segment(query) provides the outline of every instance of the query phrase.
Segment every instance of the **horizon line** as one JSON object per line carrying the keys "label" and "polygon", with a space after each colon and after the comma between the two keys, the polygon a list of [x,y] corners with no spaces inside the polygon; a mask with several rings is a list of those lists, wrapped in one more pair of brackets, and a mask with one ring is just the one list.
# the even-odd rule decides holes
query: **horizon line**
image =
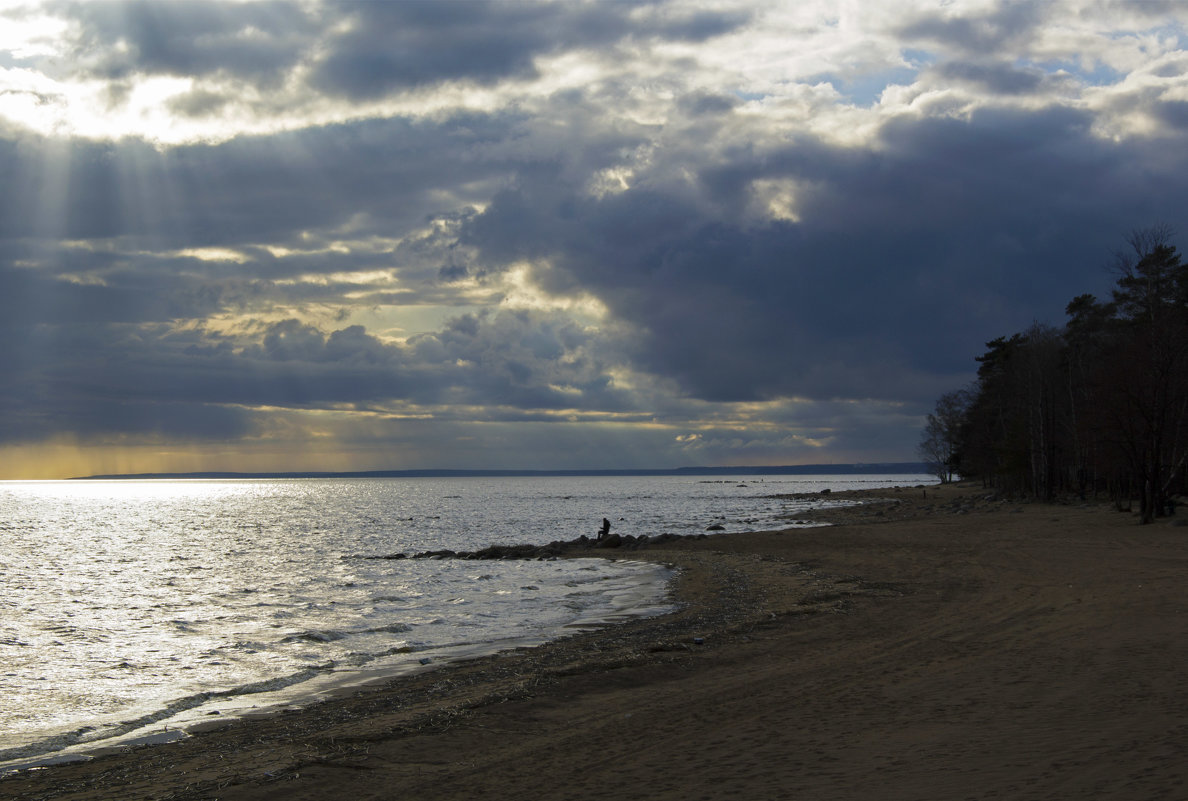
{"label": "horizon line", "polygon": [[751,466],[690,466],[674,468],[540,469],[423,469],[344,471],[272,471],[250,472],[226,471],[162,472],[117,474],[100,474],[72,477],[67,480],[235,479],[361,478],[539,477],[709,475],[805,475],[929,473],[924,462],[856,462],[829,464]]}

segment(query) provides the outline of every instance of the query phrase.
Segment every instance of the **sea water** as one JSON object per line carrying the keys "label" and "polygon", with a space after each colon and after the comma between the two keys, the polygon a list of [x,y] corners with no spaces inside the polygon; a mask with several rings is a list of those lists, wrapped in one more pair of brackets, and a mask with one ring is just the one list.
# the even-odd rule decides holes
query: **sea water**
{"label": "sea water", "polygon": [[429,667],[444,661],[540,642],[630,615],[652,615],[670,611],[668,567],[644,562],[595,558],[542,561],[392,560],[371,557],[445,549],[474,550],[493,544],[537,544],[595,534],[603,516],[619,534],[701,533],[714,524],[729,532],[789,526],[819,501],[781,497],[819,490],[904,485],[929,481],[925,476],[667,477],[596,477],[82,481],[0,483],[0,771],[73,757],[102,746],[171,739],[199,721],[310,701],[331,690]]}

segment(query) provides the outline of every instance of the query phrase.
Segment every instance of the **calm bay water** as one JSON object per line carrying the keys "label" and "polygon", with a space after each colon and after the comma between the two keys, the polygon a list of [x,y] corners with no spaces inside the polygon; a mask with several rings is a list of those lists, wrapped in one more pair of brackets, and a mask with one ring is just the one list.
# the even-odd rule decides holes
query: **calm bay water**
{"label": "calm bay water", "polygon": [[781,494],[931,482],[926,476],[766,477],[618,477],[0,482],[0,771],[115,743],[169,739],[194,722],[310,700],[334,688],[423,668],[440,661],[536,643],[625,615],[667,612],[669,569],[647,563],[598,559],[540,561],[378,560],[361,557],[442,549],[471,550],[498,543],[534,543],[594,535],[604,515],[621,534],[699,533],[715,523],[730,531],[783,527],[817,501],[776,498]]}

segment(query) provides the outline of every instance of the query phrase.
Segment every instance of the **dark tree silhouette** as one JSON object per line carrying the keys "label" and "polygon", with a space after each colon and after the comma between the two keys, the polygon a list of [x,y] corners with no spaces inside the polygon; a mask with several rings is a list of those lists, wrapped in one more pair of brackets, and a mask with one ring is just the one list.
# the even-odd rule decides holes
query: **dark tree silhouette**
{"label": "dark tree silhouette", "polygon": [[[1108,491],[1123,509],[1137,496],[1142,523],[1167,513],[1171,497],[1185,490],[1185,469],[1188,458],[1188,268],[1170,242],[1172,231],[1164,225],[1134,232],[1125,241],[1130,248],[1115,255],[1116,284],[1109,302],[1101,302],[1091,295],[1080,295],[1067,304],[1067,324],[1061,329],[1037,323],[1025,332],[991,340],[979,361],[977,385],[964,393],[955,441],[944,436],[952,430],[951,420],[942,425],[941,403],[926,425],[920,451],[931,464],[947,457],[947,468],[1005,490],[1050,499],[1060,492],[1093,493]],[[926,457],[926,443],[946,443],[950,450],[937,452],[942,459]]]}
{"label": "dark tree silhouette", "polygon": [[929,414],[918,450],[918,454],[942,483],[950,483],[953,479],[957,464],[957,451],[960,440],[961,429],[972,395],[966,390],[959,390],[941,395],[936,404],[935,411]]}
{"label": "dark tree silhouette", "polygon": [[1164,227],[1134,233],[1128,241],[1134,253],[1118,257],[1119,278],[1113,294],[1114,324],[1110,379],[1103,382],[1105,408],[1109,409],[1118,446],[1127,457],[1139,492],[1141,522],[1148,523],[1165,510],[1169,491],[1183,471],[1185,460],[1185,417],[1188,413],[1188,271],[1174,247],[1168,244],[1169,231]]}

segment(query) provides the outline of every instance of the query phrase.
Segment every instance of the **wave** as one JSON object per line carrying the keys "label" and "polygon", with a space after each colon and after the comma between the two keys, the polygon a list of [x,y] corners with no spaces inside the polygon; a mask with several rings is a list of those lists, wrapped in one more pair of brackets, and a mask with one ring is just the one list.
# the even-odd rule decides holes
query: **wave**
{"label": "wave", "polygon": [[412,631],[412,626],[402,622],[396,622],[354,631],[347,631],[331,629],[327,630],[310,630],[293,633],[285,636],[281,641],[282,643],[305,642],[330,643],[361,634],[392,633],[404,633]]}
{"label": "wave", "polygon": [[349,632],[345,632],[334,630],[321,631],[315,630],[313,631],[306,631],[288,635],[282,638],[281,642],[286,643],[299,642],[303,641],[325,643],[332,642],[343,639],[351,635]]}
{"label": "wave", "polygon": [[226,690],[196,693],[174,700],[157,709],[132,719],[98,726],[87,725],[24,745],[7,749],[0,749],[0,763],[27,758],[47,756],[73,746],[100,742],[127,735],[186,711],[199,707],[214,700],[275,691],[303,682],[333,669],[333,665],[327,665],[310,668],[282,677],[246,684]]}

